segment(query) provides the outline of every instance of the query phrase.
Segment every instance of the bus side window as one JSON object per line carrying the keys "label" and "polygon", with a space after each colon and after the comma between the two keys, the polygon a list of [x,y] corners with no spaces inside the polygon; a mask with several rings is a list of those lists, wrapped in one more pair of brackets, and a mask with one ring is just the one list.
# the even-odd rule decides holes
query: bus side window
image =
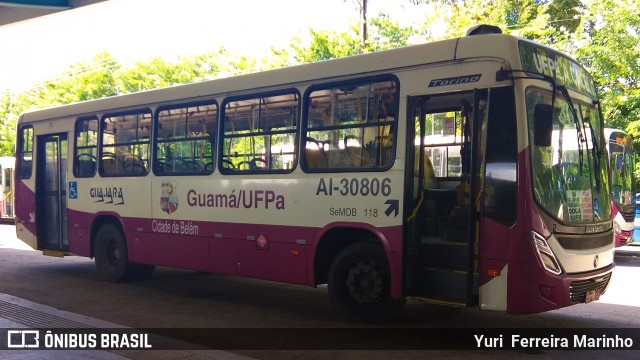
{"label": "bus side window", "polygon": [[215,140],[214,132],[217,127],[218,106],[216,101],[212,100],[204,102],[176,105],[163,107],[158,110],[158,118],[154,141],[156,150],[155,155],[155,173],[159,175],[204,175],[213,173],[213,152]]}
{"label": "bus side window", "polygon": [[22,179],[29,179],[32,175],[33,153],[34,137],[34,131],[32,126],[26,126],[21,128],[20,133],[19,140],[18,169],[19,177]]}
{"label": "bus side window", "polygon": [[148,173],[150,133],[152,115],[150,110],[140,110],[132,112],[106,115],[102,118],[101,155],[101,163],[100,174],[103,176],[144,176]]}
{"label": "bus side window", "polygon": [[394,132],[397,119],[397,81],[390,77],[381,77],[311,87],[306,96],[304,138],[323,144],[323,149],[315,152],[307,141],[307,147],[303,153],[303,168],[312,172],[326,169],[383,170],[390,166],[394,159]]}
{"label": "bus side window", "polygon": [[260,173],[287,173],[292,171],[297,162],[296,149],[297,143],[296,138],[299,121],[299,94],[297,90],[293,89],[263,94],[227,98],[223,104],[222,127],[223,131],[220,155],[220,169],[223,174]]}
{"label": "bus side window", "polygon": [[77,177],[90,177],[94,176],[97,166],[97,153],[98,131],[98,121],[97,117],[90,117],[92,118],[80,119],[77,120],[75,128],[75,142],[74,171],[74,175]]}

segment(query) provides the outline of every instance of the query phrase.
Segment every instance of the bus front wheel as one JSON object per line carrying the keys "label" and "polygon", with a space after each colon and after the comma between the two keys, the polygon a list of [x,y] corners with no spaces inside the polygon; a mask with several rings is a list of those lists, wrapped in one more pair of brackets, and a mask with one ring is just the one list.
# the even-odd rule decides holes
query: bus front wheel
{"label": "bus front wheel", "polygon": [[98,230],[95,241],[94,253],[97,271],[100,277],[111,282],[124,282],[149,277],[155,267],[149,265],[134,264],[128,261],[128,253],[126,243],[123,235],[119,228],[108,222]]}
{"label": "bus front wheel", "polygon": [[337,255],[330,267],[328,277],[328,288],[330,299],[335,306],[348,317],[354,320],[364,322],[377,322],[384,321],[396,315],[402,308],[406,301],[402,299],[392,299],[390,291],[390,273],[385,253],[381,247],[368,243],[357,243],[346,248]]}

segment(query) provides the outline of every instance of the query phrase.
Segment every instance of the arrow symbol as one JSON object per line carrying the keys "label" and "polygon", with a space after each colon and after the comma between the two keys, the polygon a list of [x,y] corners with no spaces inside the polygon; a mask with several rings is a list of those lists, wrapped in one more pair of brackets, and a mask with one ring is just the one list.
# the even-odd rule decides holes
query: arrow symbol
{"label": "arrow symbol", "polygon": [[399,212],[399,200],[388,200],[384,203],[389,205],[387,209],[385,211],[386,216],[389,217],[393,211],[395,217],[397,217]]}

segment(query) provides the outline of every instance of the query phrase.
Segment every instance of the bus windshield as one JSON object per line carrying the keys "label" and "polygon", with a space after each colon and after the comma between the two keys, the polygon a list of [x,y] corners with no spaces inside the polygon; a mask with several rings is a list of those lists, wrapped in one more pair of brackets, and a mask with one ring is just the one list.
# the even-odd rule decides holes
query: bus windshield
{"label": "bus windshield", "polygon": [[609,143],[612,192],[612,200],[617,205],[633,205],[633,178],[634,164],[633,157],[634,151],[630,140],[626,134],[618,133],[613,133]]}
{"label": "bus windshield", "polygon": [[[531,140],[530,155],[534,197],[543,210],[563,224],[570,225],[597,223],[610,218],[611,212],[608,173],[605,146],[602,137],[602,123],[597,106],[570,97],[566,88],[559,87],[555,94],[550,91],[531,87],[526,91],[526,99],[528,114],[529,136]],[[548,129],[546,133],[540,129]]]}

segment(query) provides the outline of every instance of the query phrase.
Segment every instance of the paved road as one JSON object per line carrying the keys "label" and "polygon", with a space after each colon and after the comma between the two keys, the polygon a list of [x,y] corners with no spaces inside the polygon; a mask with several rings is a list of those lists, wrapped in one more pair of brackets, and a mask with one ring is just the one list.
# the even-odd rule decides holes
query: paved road
{"label": "paved road", "polygon": [[[377,332],[388,335],[396,334],[412,336],[411,329],[418,333],[430,328],[503,328],[507,329],[540,328],[587,328],[640,329],[640,258],[620,257],[608,292],[597,302],[534,315],[514,315],[470,309],[450,308],[410,301],[397,320],[382,326],[350,323],[339,317],[331,308],[325,287],[318,289],[218,275],[206,275],[188,271],[159,268],[149,280],[132,283],[114,284],[99,280],[92,260],[78,257],[54,258],[42,256],[39,252],[15,248],[20,246],[12,236],[13,227],[0,225],[0,292],[62,310],[134,328],[199,328],[225,332],[230,336],[238,329],[250,329],[235,335],[248,337],[245,344],[238,345],[239,349],[224,349],[240,355],[264,359],[312,358],[320,359],[393,358],[408,359],[426,355],[485,358],[510,358],[532,354],[512,351],[463,352],[459,351],[357,351],[343,350],[344,343],[326,351],[278,350],[251,350],[249,344],[271,336],[287,336],[302,340],[299,334],[304,332],[290,329],[318,329],[328,336],[332,330],[339,334],[348,334],[353,328],[361,337]],[[638,355],[629,351],[543,351],[535,353],[536,358],[631,358]],[[352,348],[380,347],[364,339],[356,338]],[[295,344],[287,344],[288,348],[295,349]]]}

